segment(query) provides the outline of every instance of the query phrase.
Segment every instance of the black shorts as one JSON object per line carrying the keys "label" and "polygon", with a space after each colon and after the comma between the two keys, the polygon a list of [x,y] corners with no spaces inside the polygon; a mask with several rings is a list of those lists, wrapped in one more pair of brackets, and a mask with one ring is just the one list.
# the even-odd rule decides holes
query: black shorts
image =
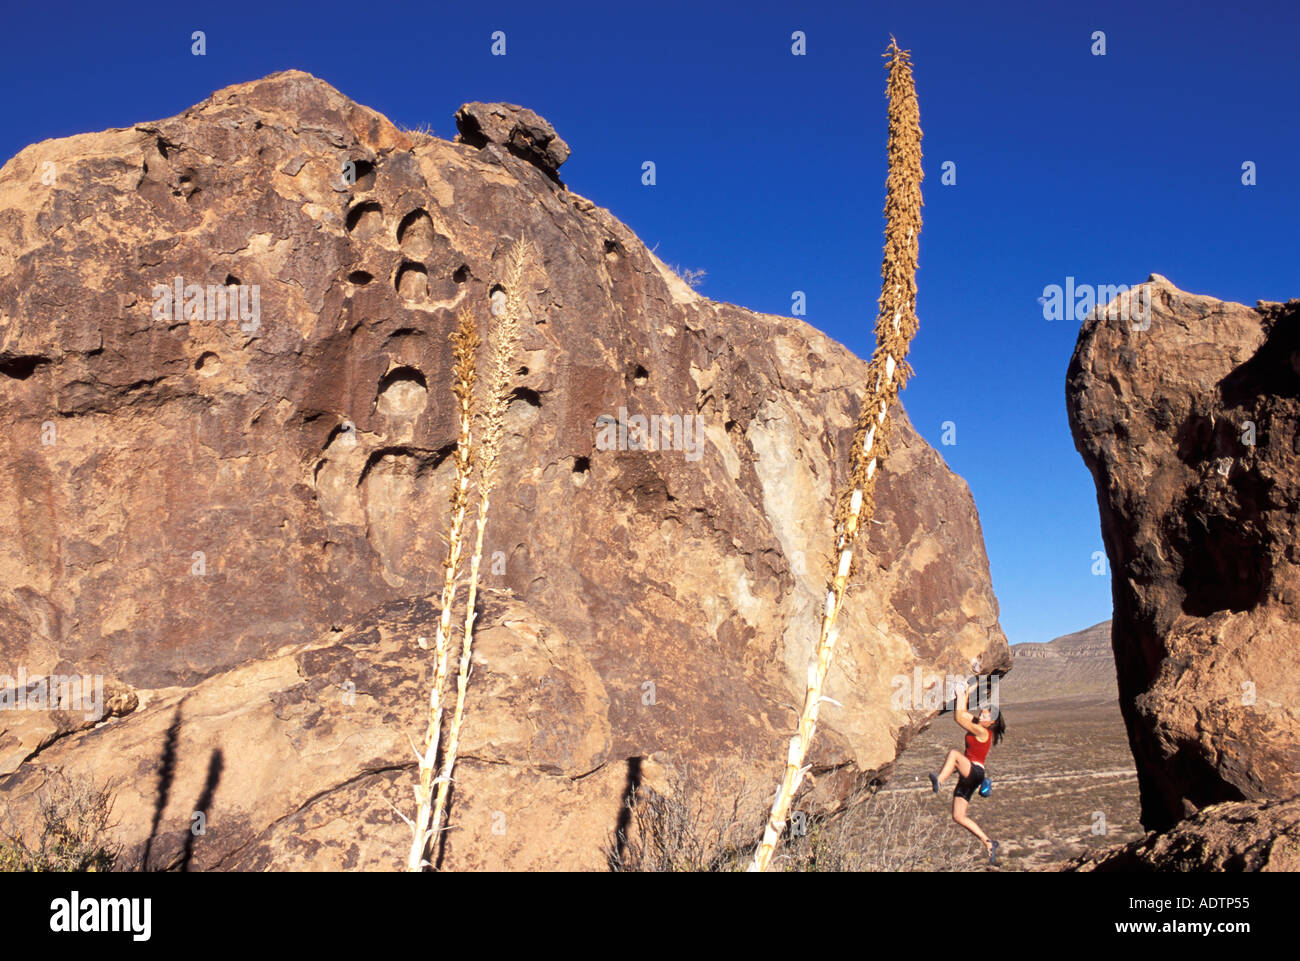
{"label": "black shorts", "polygon": [[959,797],[963,798],[969,802],[972,798],[973,793],[978,790],[986,776],[983,766],[975,762],[972,762],[969,776],[959,778],[954,791],[954,798]]}

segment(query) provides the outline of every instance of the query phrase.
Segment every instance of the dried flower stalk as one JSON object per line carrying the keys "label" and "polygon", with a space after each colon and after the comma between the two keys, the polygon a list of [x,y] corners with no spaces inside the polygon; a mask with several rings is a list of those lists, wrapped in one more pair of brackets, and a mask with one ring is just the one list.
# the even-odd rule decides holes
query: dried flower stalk
{"label": "dried flower stalk", "polygon": [[413,838],[407,861],[407,870],[417,872],[428,864],[424,854],[435,831],[430,827],[433,805],[433,787],[443,712],[442,698],[448,670],[452,610],[464,541],[464,527],[474,455],[472,440],[473,402],[476,371],[476,355],[480,342],[472,311],[463,307],[458,316],[458,325],[451,335],[456,363],[453,369],[452,391],[457,403],[459,423],[455,457],[456,476],[451,493],[451,517],[447,553],[444,563],[444,580],[440,598],[440,615],[434,644],[435,670],[430,695],[426,733],[422,750],[416,750],[419,767],[419,781],[416,787],[417,814],[413,822],[407,819],[412,828]]}
{"label": "dried flower stalk", "polygon": [[521,339],[521,324],[525,300],[523,286],[532,255],[529,243],[521,237],[509,251],[504,283],[506,299],[491,333],[488,401],[484,415],[478,461],[478,507],[475,544],[470,560],[470,571],[462,648],[457,677],[457,698],[446,745],[433,818],[434,835],[440,830],[457,755],[470,671],[478,582],[491,495],[497,479],[506,414],[510,401],[512,384],[516,369],[515,359]]}
{"label": "dried flower stalk", "polygon": [[885,211],[887,222],[882,272],[882,288],[876,325],[877,346],[868,367],[867,383],[851,452],[851,485],[838,499],[834,524],[836,561],[829,580],[815,660],[808,667],[806,694],[797,729],[790,742],[784,772],[750,870],[766,871],[786,824],[789,808],[808,768],[804,763],[815,732],[824,687],[837,638],[834,628],[854,568],[853,545],[864,521],[873,515],[877,467],[887,452],[888,411],[912,372],[905,359],[919,322],[915,312],[916,286],[922,199],[921,132],[909,52],[899,50],[893,37],[886,53],[888,72],[889,168]]}

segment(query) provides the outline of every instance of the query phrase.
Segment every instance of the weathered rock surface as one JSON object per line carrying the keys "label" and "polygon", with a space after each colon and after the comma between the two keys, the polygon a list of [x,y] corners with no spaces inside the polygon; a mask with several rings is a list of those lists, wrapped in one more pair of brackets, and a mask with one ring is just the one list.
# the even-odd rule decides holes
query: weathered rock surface
{"label": "weathered rock surface", "polygon": [[[680,763],[727,766],[774,785],[817,632],[832,489],[843,480],[863,362],[804,323],[700,299],[615,218],[510,151],[408,135],[313,77],[292,71],[223,90],[174,119],[32,145],[0,169],[0,671],[105,674],[121,715],[86,731],[75,718],[26,723],[0,712],[0,798],[21,818],[58,770],[112,786],[124,866],[394,869],[405,855],[407,829],[390,805],[411,811],[414,760],[408,738],[421,736],[431,665],[417,640],[435,634],[428,598],[439,587],[454,431],[448,335],[462,304],[484,321],[509,241],[522,229],[544,253],[531,277],[521,378],[488,531],[479,633],[444,868],[599,868],[630,775],[650,781]],[[850,595],[812,757],[819,803],[834,804],[856,781],[888,766],[926,714],[891,708],[893,676],[1009,666],[973,499],[900,409],[859,576]],[[620,412],[699,417],[700,445],[686,450],[601,450],[595,422]],[[160,293],[177,279],[261,290],[257,320],[158,310]],[[191,835],[194,811],[205,812],[206,835]],[[556,141],[541,147],[559,165]]]}
{"label": "weathered rock surface", "polygon": [[1062,865],[1065,871],[1180,872],[1300,872],[1300,797],[1286,801],[1259,801],[1225,802],[1210,806],[1164,833],[1151,832],[1146,837],[1122,846],[1089,854]]}
{"label": "weathered rock surface", "polygon": [[1111,564],[1114,616],[1112,628],[1120,697],[1139,774],[1143,824],[1158,831],[1215,802],[1292,797],[1300,792],[1300,547],[1296,535],[1300,499],[1300,301],[1248,307],[1183,292],[1156,274],[1145,286],[1152,300],[1148,328],[1136,306],[1124,312],[1120,300],[1085,321],[1068,371],[1066,394],[1074,440],[1096,482],[1104,544]]}
{"label": "weathered rock surface", "polygon": [[558,179],[558,168],[570,157],[570,148],[549,123],[531,110],[513,104],[472,102],[461,107],[454,116],[459,130],[456,140],[481,149],[489,144],[499,144],[537,166],[554,179]]}

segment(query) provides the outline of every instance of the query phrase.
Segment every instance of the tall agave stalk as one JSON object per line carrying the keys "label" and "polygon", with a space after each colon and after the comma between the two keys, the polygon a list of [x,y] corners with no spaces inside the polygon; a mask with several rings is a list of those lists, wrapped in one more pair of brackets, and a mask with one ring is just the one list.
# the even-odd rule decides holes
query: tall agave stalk
{"label": "tall agave stalk", "polygon": [[531,256],[530,244],[521,237],[509,252],[504,284],[506,297],[491,331],[489,385],[478,455],[478,506],[475,543],[470,559],[470,569],[462,645],[457,677],[457,698],[448,734],[433,816],[432,833],[435,838],[440,830],[456,761],[470,673],[478,582],[491,495],[497,480],[505,418],[516,368],[515,359],[521,339],[521,322],[525,300],[523,286]]}
{"label": "tall agave stalk", "polygon": [[830,574],[815,661],[808,666],[806,694],[797,729],[790,741],[784,773],[772,805],[761,842],[750,866],[751,871],[766,871],[786,824],[790,806],[808,768],[804,764],[816,728],[823,688],[832,660],[837,637],[834,628],[854,568],[853,545],[861,528],[874,512],[874,494],[877,468],[887,452],[888,410],[912,372],[905,359],[918,325],[915,308],[919,232],[921,227],[921,130],[909,52],[900,50],[892,38],[886,56],[888,73],[889,168],[885,211],[887,222],[882,271],[882,288],[876,325],[877,346],[868,367],[866,387],[850,457],[850,485],[838,498],[834,523],[835,565]]}
{"label": "tall agave stalk", "polygon": [[413,837],[407,860],[407,871],[419,872],[428,864],[424,854],[435,831],[430,826],[434,801],[433,788],[443,713],[442,699],[448,671],[452,612],[464,543],[464,528],[474,456],[472,441],[473,406],[476,371],[476,356],[480,341],[472,312],[464,307],[458,315],[458,325],[451,335],[456,363],[453,370],[452,392],[457,403],[459,425],[455,455],[456,478],[451,491],[451,514],[443,585],[439,600],[440,614],[434,645],[434,679],[431,688],[426,731],[422,748],[415,748],[419,769],[419,780],[415,790],[417,809],[414,821],[401,815],[412,829]]}

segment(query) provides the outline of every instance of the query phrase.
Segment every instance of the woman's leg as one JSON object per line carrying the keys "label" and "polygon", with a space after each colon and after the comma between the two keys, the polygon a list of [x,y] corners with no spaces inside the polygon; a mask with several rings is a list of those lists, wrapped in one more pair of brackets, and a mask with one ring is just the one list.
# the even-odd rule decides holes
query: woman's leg
{"label": "woman's leg", "polygon": [[940,773],[937,777],[937,782],[941,784],[949,776],[953,773],[954,768],[958,770],[962,777],[968,776],[970,769],[970,762],[963,753],[954,749],[949,752]]}
{"label": "woman's leg", "polygon": [[967,816],[968,802],[962,797],[954,797],[952,815],[954,822],[968,830],[982,842],[987,850],[991,849],[992,842],[980,828],[976,822]]}

